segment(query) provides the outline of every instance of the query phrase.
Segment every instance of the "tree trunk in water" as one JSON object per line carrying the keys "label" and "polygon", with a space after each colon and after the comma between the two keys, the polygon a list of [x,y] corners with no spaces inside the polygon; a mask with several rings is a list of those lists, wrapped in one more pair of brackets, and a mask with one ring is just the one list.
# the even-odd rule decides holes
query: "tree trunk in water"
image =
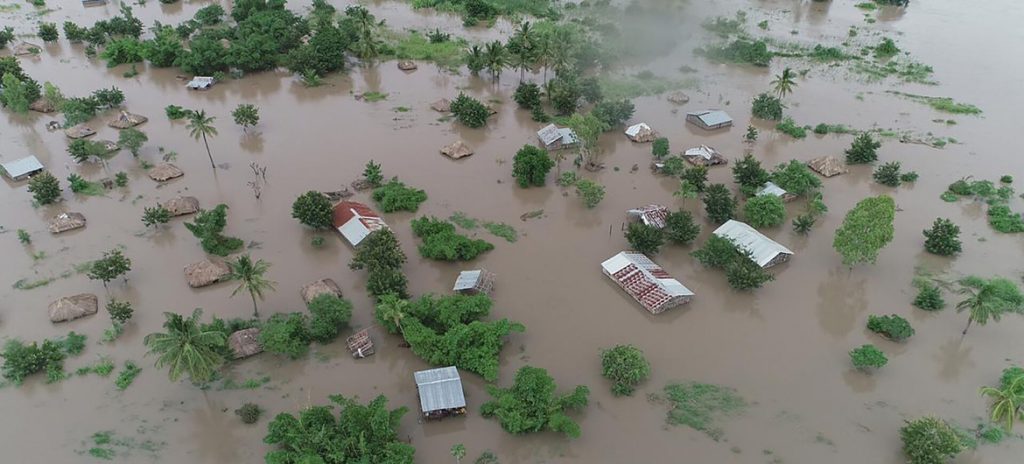
{"label": "tree trunk in water", "polygon": [[254,317],[259,320],[259,316],[257,304],[254,293],[250,292],[250,296],[251,296],[254,307]]}
{"label": "tree trunk in water", "polygon": [[967,332],[973,321],[973,317],[969,317],[968,322],[965,328],[962,333],[962,336],[965,336]]}
{"label": "tree trunk in water", "polygon": [[209,161],[210,159],[211,166],[215,171],[216,167],[216,166],[212,158],[212,154],[209,147],[206,135],[207,134],[203,133],[203,140],[208,153]]}

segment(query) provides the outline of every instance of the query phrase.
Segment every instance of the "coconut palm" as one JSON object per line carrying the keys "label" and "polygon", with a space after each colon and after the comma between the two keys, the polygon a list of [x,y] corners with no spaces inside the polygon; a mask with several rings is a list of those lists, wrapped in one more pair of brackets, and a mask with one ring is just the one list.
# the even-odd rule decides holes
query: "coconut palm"
{"label": "coconut palm", "polygon": [[216,370],[223,361],[221,353],[226,343],[226,337],[222,332],[203,329],[199,322],[202,310],[196,308],[188,319],[174,313],[164,313],[166,320],[163,326],[167,333],[153,333],[146,336],[144,342],[149,354],[157,354],[156,368],[169,367],[169,377],[172,382],[179,380],[186,372],[194,383],[201,383],[211,380]]}
{"label": "coconut palm", "polygon": [[985,387],[981,388],[980,393],[993,399],[991,410],[991,419],[993,422],[1002,423],[1007,431],[1011,431],[1016,420],[1024,420],[1024,375],[1020,375],[1011,381],[1009,385],[1004,389],[992,387]]}
{"label": "coconut palm", "polygon": [[239,281],[238,287],[232,292],[231,296],[234,296],[244,289],[250,293],[254,307],[254,317],[259,318],[257,303],[257,297],[262,300],[264,291],[269,290],[275,290],[274,286],[275,282],[265,279],[264,275],[269,268],[270,264],[262,260],[253,261],[250,256],[247,254],[239,257],[234,261],[228,263],[230,270],[229,279]]}
{"label": "coconut palm", "polygon": [[492,77],[492,80],[498,80],[502,70],[507,66],[507,60],[504,46],[502,45],[500,41],[495,41],[486,45],[484,52],[486,59],[486,68],[490,73]]}
{"label": "coconut palm", "polygon": [[575,66],[574,46],[572,34],[568,30],[562,29],[556,29],[550,40],[551,51],[550,54],[550,65],[557,73],[564,72]]}
{"label": "coconut palm", "polygon": [[486,62],[486,57],[482,48],[478,45],[474,45],[466,51],[466,63],[468,68],[472,75],[477,76],[482,69],[484,69]]}
{"label": "coconut palm", "polygon": [[216,118],[211,116],[207,116],[204,109],[190,113],[188,117],[189,121],[186,127],[189,131],[191,136],[197,140],[202,139],[205,145],[212,168],[216,170],[216,166],[212,158],[212,154],[208,142],[208,137],[212,137],[218,134],[217,129],[212,125]]}
{"label": "coconut palm", "polygon": [[973,322],[983,326],[990,319],[997,323],[1005,312],[1021,312],[1024,308],[1024,296],[1013,282],[1003,278],[994,278],[986,280],[975,277],[968,277],[959,282],[960,288],[957,292],[968,297],[956,305],[957,312],[969,311],[968,323],[963,332],[964,336]]}
{"label": "coconut palm", "polygon": [[551,34],[540,34],[535,40],[536,45],[534,52],[534,64],[541,67],[543,70],[543,81],[547,83],[547,75],[548,69],[551,65],[553,49]]}
{"label": "coconut palm", "polygon": [[[514,48],[512,67],[521,71],[521,83],[525,78],[525,70],[529,69],[533,63],[534,45],[534,36],[533,29],[529,21],[523,21],[515,31],[508,47],[510,51]],[[512,43],[515,43],[515,47],[511,47]]]}
{"label": "coconut palm", "polygon": [[797,85],[795,81],[795,74],[791,68],[786,67],[780,75],[777,75],[775,79],[770,83],[780,98],[784,98],[788,94],[790,94]]}
{"label": "coconut palm", "polygon": [[352,18],[358,40],[354,45],[357,55],[362,59],[371,59],[379,55],[379,41],[377,35],[377,31],[382,24],[383,26],[383,21],[378,22],[372,14],[364,7],[357,5],[346,8],[346,15]]}
{"label": "coconut palm", "polygon": [[404,332],[402,326],[402,321],[406,315],[409,305],[409,301],[401,298],[394,294],[389,293],[380,297],[376,310],[376,315],[379,320],[392,322],[404,336]]}

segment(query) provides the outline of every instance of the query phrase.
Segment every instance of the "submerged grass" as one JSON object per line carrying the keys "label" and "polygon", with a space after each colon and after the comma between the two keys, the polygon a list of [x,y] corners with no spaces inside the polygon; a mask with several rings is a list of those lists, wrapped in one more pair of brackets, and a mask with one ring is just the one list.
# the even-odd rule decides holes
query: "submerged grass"
{"label": "submerged grass", "polygon": [[260,388],[270,382],[272,380],[268,375],[260,378],[251,378],[239,383],[234,381],[234,379],[225,379],[222,384],[217,390],[254,390]]}
{"label": "submerged grass", "polygon": [[363,99],[367,102],[377,102],[382,101],[387,99],[388,95],[387,93],[384,93],[374,91],[363,93]]}
{"label": "submerged grass", "polygon": [[669,384],[664,389],[665,397],[672,405],[672,409],[668,412],[667,423],[674,425],[685,425],[705,433],[718,442],[723,436],[725,432],[715,423],[720,419],[743,411],[747,405],[746,401],[730,388],[716,385],[692,382],[677,384]]}
{"label": "submerged grass", "polygon": [[977,115],[982,113],[981,109],[971,104],[960,103],[949,97],[937,97],[913,94],[889,90],[887,93],[900,96],[920,103],[926,104],[938,111],[954,114],[973,115]]}
{"label": "submerged grass", "polygon": [[448,218],[453,223],[462,228],[470,230],[475,229],[479,226],[479,221],[466,215],[466,214],[460,211],[457,211]]}
{"label": "submerged grass", "polygon": [[500,237],[511,243],[517,242],[518,234],[515,228],[504,223],[484,222],[483,227],[493,235]]}
{"label": "submerged grass", "polygon": [[463,39],[457,39],[440,42],[432,42],[425,36],[415,31],[407,34],[395,35],[392,39],[392,47],[394,51],[394,58],[406,60],[417,60],[430,61],[448,69],[458,69],[463,63],[463,51],[468,43]]}
{"label": "submerged grass", "polygon": [[118,390],[123,391],[131,385],[142,369],[136,365],[133,361],[126,361],[123,368],[115,381],[115,384]]}
{"label": "submerged grass", "polygon": [[104,377],[108,377],[112,373],[115,368],[115,364],[107,357],[104,357],[92,365],[81,367],[75,371],[76,375],[83,376],[83,375],[94,374]]}
{"label": "submerged grass", "polygon": [[643,78],[632,76],[607,76],[599,78],[600,88],[605,99],[613,100],[622,99],[630,99],[638,97],[658,95],[671,91],[681,89],[696,89],[700,82],[695,78],[680,80],[666,78],[655,76],[647,76]]}

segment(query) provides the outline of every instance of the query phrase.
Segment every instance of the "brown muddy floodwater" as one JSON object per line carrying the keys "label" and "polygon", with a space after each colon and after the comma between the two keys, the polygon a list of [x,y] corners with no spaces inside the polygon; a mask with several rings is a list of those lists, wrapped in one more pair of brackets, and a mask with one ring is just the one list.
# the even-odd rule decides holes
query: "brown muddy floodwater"
{"label": "brown muddy floodwater", "polygon": [[[589,176],[608,187],[606,199],[592,211],[556,186],[519,190],[510,178],[512,156],[521,145],[534,143],[537,124],[510,99],[518,74],[508,70],[499,83],[441,71],[428,62],[407,74],[390,62],[330,77],[324,87],[306,88],[285,72],[269,72],[222,83],[209,92],[187,92],[173,70],[141,68],[137,78],[124,79],[125,66],[108,69],[63,39],[22,62],[27,73],[74,96],[114,84],[125,92],[127,110],[149,116],[142,158],[152,161],[173,150],[186,176],[158,187],[126,152],[103,164],[75,165],[65,153],[66,137],[43,127],[51,116],[0,115],[0,156],[5,161],[33,153],[61,180],[73,171],[93,180],[126,170],[131,186],[97,198],[68,193],[58,205],[34,208],[25,183],[0,183],[0,335],[35,341],[76,331],[90,336],[86,353],[65,363],[69,371],[108,355],[119,365],[133,359],[144,369],[131,388],[119,393],[110,378],[85,375],[47,386],[39,376],[0,390],[0,461],[12,463],[88,463],[92,433],[109,429],[121,437],[162,443],[154,453],[134,448],[115,458],[119,462],[262,463],[267,416],[256,426],[244,426],[231,411],[245,402],[257,402],[272,415],[326,402],[327,395],[389,396],[392,406],[410,407],[399,430],[416,448],[417,463],[450,462],[450,446],[464,442],[471,458],[491,449],[505,463],[901,463],[899,430],[904,420],[932,413],[969,428],[985,420],[986,403],[977,393],[1011,363],[1024,363],[1024,320],[1014,316],[959,337],[966,316],[951,309],[929,314],[911,307],[915,267],[942,274],[1021,277],[1024,239],[992,231],[979,204],[943,202],[938,196],[950,182],[966,175],[993,180],[1006,173],[1024,180],[1024,163],[1015,142],[1022,128],[1017,110],[1023,106],[1024,4],[1014,1],[915,0],[905,12],[884,10],[869,24],[851,0],[825,2],[727,0],[690,3],[675,35],[678,44],[671,54],[625,71],[677,76],[680,64],[696,68],[700,85],[681,108],[658,96],[637,98],[634,122],[645,121],[670,139],[674,151],[706,142],[733,158],[742,156],[750,101],[787,62],[779,59],[770,70],[712,64],[691,54],[711,37],[697,25],[707,17],[748,10],[748,28],[767,18],[772,36],[807,43],[842,42],[850,26],[891,36],[915,59],[933,66],[939,86],[875,82],[817,65],[800,81],[787,110],[800,124],[826,122],[909,130],[958,139],[941,150],[886,138],[879,154],[921,174],[916,184],[893,189],[873,183],[867,165],[823,182],[829,211],[808,236],[798,236],[786,225],[766,233],[795,251],[794,260],[773,270],[777,280],[750,294],[730,291],[721,272],[703,270],[689,255],[690,247],[667,246],[655,259],[698,294],[691,304],[651,317],[601,274],[598,264],[628,245],[619,231],[628,208],[656,202],[704,214],[698,202],[673,198],[677,183],[649,173],[650,146],[632,144],[616,131],[603,136],[605,170]],[[363,273],[347,269],[352,249],[333,233],[322,250],[309,245],[313,234],[290,217],[292,201],[305,190],[335,190],[357,178],[368,159],[430,195],[418,214],[446,217],[454,212],[515,225],[521,236],[515,244],[493,238],[497,248],[470,265],[446,264],[419,259],[408,225],[414,214],[386,215],[411,260],[405,267],[412,294],[446,293],[458,271],[471,265],[497,273],[494,315],[523,322],[528,331],[512,336],[502,356],[501,385],[526,363],[547,369],[564,389],[580,383],[591,387],[591,405],[579,416],[583,436],[573,441],[548,433],[514,437],[477,412],[488,397],[479,376],[463,373],[470,414],[436,423],[420,423],[412,371],[429,367],[390,336],[374,331],[377,355],[353,361],[340,342],[315,348],[308,360],[288,361],[266,354],[231,365],[225,376],[238,380],[270,376],[269,384],[256,390],[200,390],[185,382],[172,384],[144,353],[142,337],[161,328],[164,311],[186,313],[197,307],[224,318],[250,316],[249,298],[230,298],[230,283],[192,291],[183,280],[182,267],[205,256],[179,217],[161,231],[147,231],[140,221],[143,208],[180,194],[196,195],[204,206],[230,204],[227,233],[256,244],[250,253],[273,264],[268,276],[278,284],[262,305],[265,313],[300,310],[299,286],[317,278],[332,277],[355,304],[352,327],[368,327],[374,320]],[[725,438],[719,443],[690,428],[666,426],[664,406],[646,400],[669,382],[689,380],[732,386],[753,405],[744,414],[724,421]],[[874,265],[847,270],[831,247],[834,230],[857,200],[884,192],[897,200],[896,236]],[[58,297],[83,292],[130,300],[137,311],[125,334],[113,346],[97,343],[109,322],[105,314],[55,326],[46,317],[47,304]],[[654,373],[632,398],[614,398],[600,373],[599,350],[620,343],[634,343],[646,352]],[[841,156],[853,137],[833,134],[796,141],[759,124],[763,134],[751,150],[767,166],[829,154]],[[117,282],[108,289],[78,273],[32,290],[13,289],[13,282],[56,276],[120,244],[135,264],[127,285]],[[442,27],[475,41],[506,36],[509,23],[465,33],[457,16],[412,11],[403,2],[369,4],[374,13],[400,28]],[[499,112],[483,130],[440,121],[428,103],[464,90],[481,100],[500,99]],[[213,173],[201,145],[162,113],[168,103],[207,110],[221,133],[209,142],[219,168]],[[963,228],[964,253],[949,260],[924,253],[921,232],[937,217],[949,217]],[[863,328],[869,313],[908,317],[918,333],[903,346],[880,340]],[[982,116],[950,116],[883,92],[889,89],[954,98],[981,107]],[[1024,462],[1024,444],[1017,438],[963,453],[955,462],[996,464]],[[52,1],[44,21],[87,23],[116,14],[116,4],[83,10],[76,0]],[[148,24],[181,22],[209,2],[190,1],[166,7],[153,0],[134,10]],[[732,129],[706,134],[683,124],[685,110],[724,107],[737,121]],[[850,370],[847,351],[874,342],[889,355],[890,364],[871,376]],[[90,222],[82,230],[52,237],[46,230],[47,219],[62,211],[82,211]],[[248,135],[231,122],[230,110],[243,101],[260,106],[262,120]],[[27,35],[37,27],[29,4],[0,15],[0,21]],[[439,155],[437,149],[459,137],[476,149],[476,155],[455,163]],[[247,186],[251,161],[267,167],[268,183],[257,201]],[[99,139],[117,139],[106,113],[95,121]],[[353,92],[387,92],[387,100],[371,104],[353,99]],[[714,168],[710,180],[733,185],[729,168]],[[12,231],[22,228],[32,233],[33,246],[23,248]],[[520,214],[541,208],[544,216],[521,223]],[[790,218],[803,211],[800,203],[788,205]],[[936,118],[955,118],[957,125],[936,124]],[[700,244],[715,226],[704,222]],[[47,254],[35,263],[30,252]]]}

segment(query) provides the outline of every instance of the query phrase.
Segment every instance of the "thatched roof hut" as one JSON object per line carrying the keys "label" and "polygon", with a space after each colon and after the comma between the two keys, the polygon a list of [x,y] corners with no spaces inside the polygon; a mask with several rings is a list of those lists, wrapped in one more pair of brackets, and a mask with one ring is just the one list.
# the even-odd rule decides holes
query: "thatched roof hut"
{"label": "thatched roof hut", "polygon": [[233,359],[242,359],[262,352],[263,348],[259,341],[260,328],[253,328],[239,330],[231,334],[228,338],[227,343],[233,354]]}
{"label": "thatched roof hut", "polygon": [[108,123],[109,126],[118,129],[124,129],[134,127],[148,121],[147,117],[141,115],[130,113],[125,111],[121,111],[118,117]]}
{"label": "thatched roof hut", "polygon": [[79,139],[91,136],[97,133],[96,131],[84,123],[81,123],[64,130],[66,136],[72,139]]}
{"label": "thatched roof hut", "polygon": [[48,226],[49,231],[54,234],[62,233],[67,231],[85,227],[86,223],[86,219],[83,214],[75,212],[67,212],[55,216],[50,222]]}
{"label": "thatched roof hut", "polygon": [[217,259],[207,259],[205,260],[187,265],[184,269],[185,278],[189,286],[193,288],[198,288],[207,286],[219,282],[230,274],[230,269],[224,261]]}
{"label": "thatched roof hut", "polygon": [[418,67],[416,63],[412,61],[404,60],[398,62],[397,67],[401,70],[405,71],[409,71],[416,70]]}
{"label": "thatched roof hut", "polygon": [[96,314],[98,310],[98,299],[96,295],[92,294],[79,294],[67,297],[63,297],[51,303],[48,308],[49,319],[55,323],[69,321],[91,315]]}
{"label": "thatched roof hut", "polygon": [[430,104],[430,108],[438,112],[447,113],[451,111],[450,107],[451,101],[447,99],[443,98]]}
{"label": "thatched roof hut", "polygon": [[44,98],[40,98],[35,101],[29,105],[29,109],[41,113],[50,113],[55,111],[55,105],[48,100]]}
{"label": "thatched roof hut", "polygon": [[162,206],[170,212],[171,216],[181,216],[196,213],[199,209],[199,202],[197,198],[190,196],[180,196],[167,200]]}
{"label": "thatched roof hut", "polygon": [[322,279],[303,285],[300,291],[301,297],[307,305],[318,296],[325,294],[333,294],[340,298],[343,296],[341,289],[336,282],[329,278]]}
{"label": "thatched roof hut", "polygon": [[472,155],[474,152],[470,147],[461,140],[458,140],[444,147],[440,150],[441,154],[453,159],[458,159]]}
{"label": "thatched roof hut", "polygon": [[690,99],[689,96],[680,91],[676,91],[671,94],[667,97],[667,100],[673,103],[682,105],[683,104],[688,103]]}
{"label": "thatched roof hut", "polygon": [[13,48],[13,53],[15,56],[34,55],[39,53],[42,47],[28,42],[22,42]]}
{"label": "thatched roof hut", "polygon": [[180,177],[184,175],[183,171],[173,164],[169,163],[161,163],[148,171],[148,176],[155,181],[160,182],[164,182],[174,178]]}
{"label": "thatched roof hut", "polygon": [[823,156],[811,160],[807,162],[809,168],[814,171],[825,177],[831,177],[848,172],[848,170],[843,162],[833,156]]}

